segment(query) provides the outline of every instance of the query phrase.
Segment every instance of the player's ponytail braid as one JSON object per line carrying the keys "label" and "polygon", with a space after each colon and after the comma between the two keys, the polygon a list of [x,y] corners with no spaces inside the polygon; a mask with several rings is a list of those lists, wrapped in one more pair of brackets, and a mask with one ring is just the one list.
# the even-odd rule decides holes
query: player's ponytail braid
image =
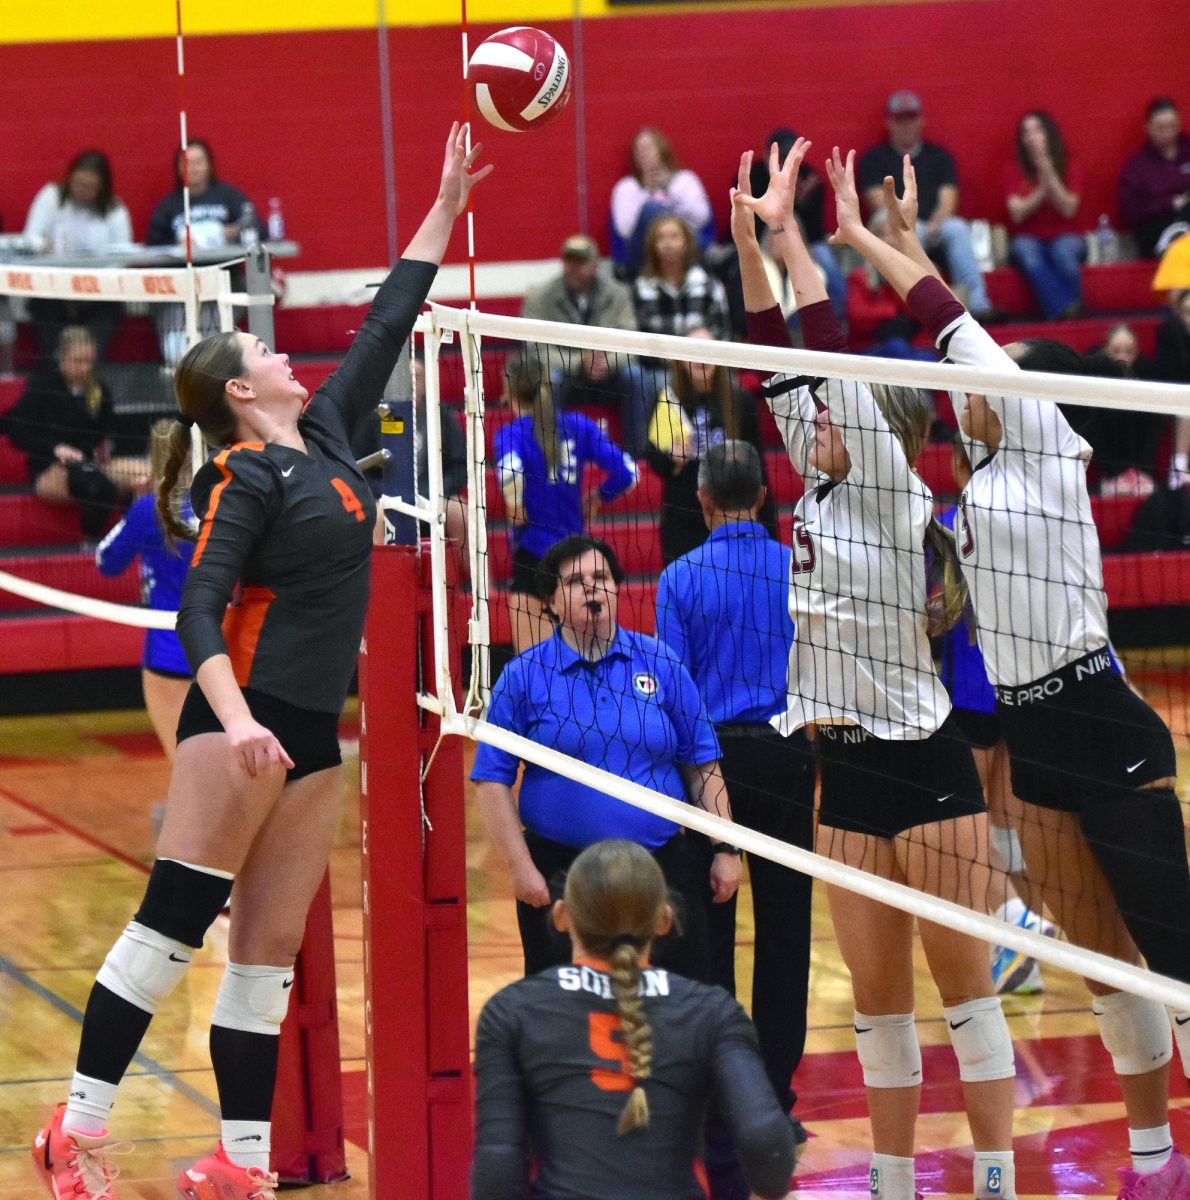
{"label": "player's ponytail braid", "polygon": [[228,445],[235,436],[235,417],[225,393],[226,383],[245,374],[245,366],[242,345],[234,333],[220,333],[202,340],[190,348],[183,357],[175,373],[175,385],[180,417],[174,420],[165,434],[167,445],[164,462],[156,488],[156,510],[163,527],[170,539],[195,540],[195,530],[180,517],[173,502],[183,469],[190,459],[191,427],[196,425],[207,445],[216,446]]}
{"label": "player's ponytail braid", "polygon": [[[953,536],[938,520],[931,518],[925,534],[927,585],[927,632],[930,637],[940,636],[959,622],[968,599],[968,589],[962,574]],[[917,389],[872,383],[870,390],[879,409],[901,445],[907,460],[912,466],[928,440],[932,406],[927,394]]]}
{"label": "player's ponytail braid", "polygon": [[645,1014],[640,993],[641,974],[639,960],[640,947],[636,940],[622,935],[611,957],[611,979],[628,1051],[628,1067],[634,1086],[617,1122],[617,1132],[621,1135],[649,1124],[648,1100],[642,1083],[651,1073],[652,1051],[652,1032]]}
{"label": "player's ponytail braid", "polygon": [[616,1124],[621,1136],[649,1123],[649,1106],[643,1082],[651,1076],[652,1035],[641,996],[641,955],[650,945],[665,914],[668,897],[663,874],[651,854],[637,844],[621,840],[605,840],[585,849],[568,871],[564,900],[574,934],[585,950],[611,964],[610,978],[628,1050],[627,1067],[634,1086]]}

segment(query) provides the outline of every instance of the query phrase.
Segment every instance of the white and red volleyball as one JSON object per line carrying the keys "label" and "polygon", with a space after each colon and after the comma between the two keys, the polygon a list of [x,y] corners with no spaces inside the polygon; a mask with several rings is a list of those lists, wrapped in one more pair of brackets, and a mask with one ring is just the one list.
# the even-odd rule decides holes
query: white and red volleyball
{"label": "white and red volleyball", "polygon": [[510,27],[491,35],[476,48],[469,60],[468,77],[477,110],[493,127],[510,132],[525,132],[544,125],[565,108],[570,98],[572,82],[570,59],[563,47],[549,34],[533,27]]}

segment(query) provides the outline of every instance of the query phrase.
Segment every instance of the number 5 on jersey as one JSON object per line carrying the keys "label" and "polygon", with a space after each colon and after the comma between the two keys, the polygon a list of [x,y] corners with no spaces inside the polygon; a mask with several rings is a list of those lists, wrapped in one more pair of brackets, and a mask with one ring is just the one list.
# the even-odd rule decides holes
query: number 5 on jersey
{"label": "number 5 on jersey", "polygon": [[339,477],[332,477],[330,482],[341,498],[344,508],[349,514],[353,514],[357,522],[361,522],[365,520],[364,510],[358,498],[348,484]]}
{"label": "number 5 on jersey", "polygon": [[618,1013],[590,1012],[588,1016],[590,1049],[597,1058],[618,1064],[615,1070],[595,1066],[590,1072],[591,1080],[602,1091],[623,1092],[632,1090],[634,1083],[629,1073],[627,1044],[623,1041],[622,1026]]}
{"label": "number 5 on jersey", "polygon": [[812,537],[802,522],[798,521],[794,524],[793,535],[795,545],[793,553],[792,566],[792,573],[809,573],[813,571],[816,565],[816,556]]}

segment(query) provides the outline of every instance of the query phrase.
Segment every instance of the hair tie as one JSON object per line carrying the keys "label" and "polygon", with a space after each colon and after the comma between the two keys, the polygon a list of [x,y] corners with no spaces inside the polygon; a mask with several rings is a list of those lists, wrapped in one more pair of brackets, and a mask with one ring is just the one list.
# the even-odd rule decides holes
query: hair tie
{"label": "hair tie", "polygon": [[183,414],[179,413],[177,420],[187,428],[192,428],[195,423],[193,418]]}
{"label": "hair tie", "polygon": [[640,951],[644,947],[644,942],[642,939],[630,934],[617,934],[612,940],[612,946],[613,952],[620,947],[625,945],[630,946],[636,951]]}

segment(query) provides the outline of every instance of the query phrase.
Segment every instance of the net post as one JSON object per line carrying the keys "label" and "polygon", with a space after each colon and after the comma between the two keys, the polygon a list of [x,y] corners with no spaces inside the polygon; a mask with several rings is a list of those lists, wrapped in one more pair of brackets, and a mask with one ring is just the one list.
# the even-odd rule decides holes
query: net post
{"label": "net post", "polygon": [[[377,1199],[397,1195],[410,1200],[450,1200],[464,1193],[471,1135],[465,881],[461,744],[452,737],[437,747],[439,722],[419,710],[416,697],[421,682],[437,678],[433,663],[432,604],[428,584],[429,556],[410,546],[384,546],[373,552],[373,595],[384,600],[370,608],[360,669],[361,719],[361,810],[370,1171],[370,1195]],[[377,1137],[377,1113],[384,1113],[384,1137]],[[420,776],[434,754],[423,790]]]}
{"label": "net post", "polygon": [[[270,259],[267,251],[261,244],[248,249],[245,260],[245,271],[246,275],[245,290],[250,297],[272,297]],[[275,331],[272,305],[268,303],[252,304],[248,308],[248,332],[262,341],[270,348],[274,348]]]}

